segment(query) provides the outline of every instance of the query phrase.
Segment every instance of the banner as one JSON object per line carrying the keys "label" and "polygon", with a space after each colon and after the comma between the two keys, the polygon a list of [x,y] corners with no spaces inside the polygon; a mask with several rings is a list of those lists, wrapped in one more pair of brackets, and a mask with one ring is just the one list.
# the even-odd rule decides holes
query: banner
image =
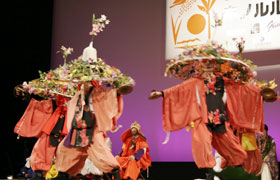
{"label": "banner", "polygon": [[245,52],[252,51],[270,50],[275,49],[280,49],[280,0],[166,0],[166,59],[170,59],[174,58],[183,51],[183,47],[187,45],[192,45],[203,44],[210,40],[214,40],[221,44],[230,51],[237,51],[236,42],[232,40],[237,37],[237,40],[244,39],[245,41]]}

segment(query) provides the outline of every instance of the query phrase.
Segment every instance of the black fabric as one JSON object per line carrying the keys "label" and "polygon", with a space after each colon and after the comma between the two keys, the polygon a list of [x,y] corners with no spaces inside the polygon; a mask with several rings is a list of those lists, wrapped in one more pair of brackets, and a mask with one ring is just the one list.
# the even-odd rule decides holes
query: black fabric
{"label": "black fabric", "polygon": [[[55,126],[52,130],[49,137],[50,139],[50,145],[57,147],[60,142],[63,138],[60,133],[61,133],[62,130],[64,125],[65,119],[65,113],[67,113],[63,111],[60,115],[58,120]],[[58,107],[55,100],[52,100],[53,111],[54,113],[57,108]]]}
{"label": "black fabric", "polygon": [[52,180],[70,180],[70,178],[69,174],[68,174],[64,172],[59,172],[57,176],[56,177],[51,179]]}
{"label": "black fabric", "polygon": [[58,145],[61,141],[63,137],[61,137],[61,134],[60,134],[63,128],[65,120],[65,116],[65,112],[61,112],[64,113],[64,114],[61,114],[55,126],[51,132],[50,137],[50,145],[57,147]]}
{"label": "black fabric", "polygon": [[120,175],[120,170],[119,169],[115,169],[112,171],[112,175],[114,178],[114,180],[121,180]]}
{"label": "black fabric", "polygon": [[[224,122],[228,120],[226,113],[226,107],[223,101],[224,89],[224,82],[222,77],[218,77],[214,80],[216,81],[214,87],[214,89],[212,89],[205,93],[206,95],[206,101],[208,112],[208,116],[212,111],[212,113],[217,111],[218,109],[219,113],[219,118],[220,124],[214,123],[216,122],[211,122],[208,117],[208,122],[207,127],[210,132],[215,133],[225,133],[226,131],[225,124]],[[209,83],[208,80],[205,80],[204,82],[206,87],[208,87],[207,84]]]}
{"label": "black fabric", "polygon": [[52,100],[53,113],[55,111],[58,106],[57,107],[56,100]]}
{"label": "black fabric", "polygon": [[[85,104],[83,108],[83,112],[82,119],[78,122],[77,123],[76,116],[78,114],[79,114],[82,108],[81,101],[81,95],[79,98],[77,102],[77,106],[79,109],[79,110],[75,112],[74,118],[73,120],[72,127],[76,132],[75,143],[74,147],[78,148],[79,147],[83,147],[83,142],[84,142],[88,140],[88,143],[85,144],[92,144],[92,139],[94,131],[96,124],[96,118],[94,114],[90,111],[89,102],[89,97],[94,87],[92,87],[88,92],[85,97]],[[87,139],[83,139],[83,137],[85,138]]]}
{"label": "black fabric", "polygon": [[44,176],[43,171],[39,170],[37,170],[34,172],[34,176],[29,180],[45,180]]}

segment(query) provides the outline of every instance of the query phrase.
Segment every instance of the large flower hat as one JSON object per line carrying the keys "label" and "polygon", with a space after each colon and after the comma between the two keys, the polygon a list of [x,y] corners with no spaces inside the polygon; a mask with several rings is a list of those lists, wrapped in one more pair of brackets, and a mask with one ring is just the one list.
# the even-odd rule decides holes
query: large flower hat
{"label": "large flower hat", "polygon": [[72,60],[66,64],[62,65],[55,69],[47,72],[43,72],[39,71],[40,77],[28,82],[24,82],[23,87],[28,89],[28,93],[33,93],[45,97],[45,96],[52,97],[56,96],[58,94],[71,97],[78,91],[78,86],[84,83],[94,81],[98,82],[102,86],[114,88],[119,88],[123,86],[131,85],[135,84],[134,80],[129,76],[121,72],[118,68],[111,66],[107,64],[100,58],[97,59],[97,61],[84,61],[80,56],[78,59]]}
{"label": "large flower hat", "polygon": [[214,41],[208,42],[210,43],[200,45],[192,46],[185,46],[183,53],[179,55],[176,59],[171,60],[168,64],[165,73],[166,77],[168,73],[172,76],[185,80],[193,76],[199,76],[203,71],[201,67],[201,62],[206,61],[211,61],[215,63],[221,65],[217,72],[224,76],[234,80],[235,81],[249,82],[257,73],[253,70],[257,66],[251,63],[253,62],[242,58],[242,51],[238,53],[232,53],[228,51],[220,45]]}
{"label": "large flower hat", "polygon": [[[84,49],[83,55],[77,58],[66,63],[67,56],[73,52],[73,49],[62,46],[60,51],[57,52],[62,53],[64,60],[64,64],[60,66],[53,70],[46,72],[39,71],[39,78],[28,82],[24,82],[23,86],[30,94],[33,93],[40,96],[45,97],[49,97],[54,98],[58,95],[61,95],[71,97],[77,92],[82,84],[95,82],[93,83],[98,84],[104,87],[113,88],[122,88],[123,91],[130,92],[132,91],[132,85],[135,85],[135,81],[131,77],[126,74],[122,73],[119,69],[113,66],[106,64],[104,60],[97,57],[96,49],[92,47],[92,40],[90,45]],[[94,14],[93,17],[93,21],[92,30],[89,34],[91,35],[93,40],[95,36],[105,28],[105,24],[109,24],[110,21],[107,19],[105,15],[101,15],[102,18],[96,19]]]}

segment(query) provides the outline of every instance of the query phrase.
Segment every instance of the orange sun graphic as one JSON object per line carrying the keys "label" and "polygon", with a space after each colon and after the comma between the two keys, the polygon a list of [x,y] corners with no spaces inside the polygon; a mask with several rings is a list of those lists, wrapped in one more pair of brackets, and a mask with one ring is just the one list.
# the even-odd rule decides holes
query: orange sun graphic
{"label": "orange sun graphic", "polygon": [[188,29],[190,33],[195,34],[195,35],[200,33],[204,30],[206,25],[206,21],[204,17],[200,14],[194,14],[194,15],[190,17],[187,23],[187,29]]}

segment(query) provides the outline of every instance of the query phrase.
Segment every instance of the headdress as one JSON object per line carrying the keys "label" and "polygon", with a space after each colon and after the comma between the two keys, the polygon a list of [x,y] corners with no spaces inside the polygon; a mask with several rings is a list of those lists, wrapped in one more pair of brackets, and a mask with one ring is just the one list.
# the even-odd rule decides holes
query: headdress
{"label": "headdress", "polygon": [[132,136],[131,129],[132,128],[136,128],[138,131],[138,135],[144,139],[145,141],[146,139],[146,138],[143,133],[142,133],[140,129],[141,129],[141,125],[136,121],[135,122],[131,124],[130,128],[125,131],[121,136],[121,139],[124,143],[126,140],[126,139]]}
{"label": "headdress", "polygon": [[217,43],[213,41],[210,43],[201,45],[191,46],[186,46],[183,53],[179,55],[176,59],[171,60],[167,65],[165,76],[167,76],[168,72],[173,76],[185,80],[191,77],[196,76],[202,73],[201,65],[201,61],[214,60],[215,63],[220,64],[220,68],[218,73],[235,81],[249,82],[252,78],[252,77],[256,76],[256,72],[253,70],[257,66],[252,64],[252,61],[248,60],[242,58],[242,53],[232,53],[223,48],[222,45],[217,44]]}
{"label": "headdress", "polygon": [[135,122],[131,124],[130,128],[136,128],[138,131],[139,133],[141,126],[136,120]]}
{"label": "headdress", "polygon": [[[128,93],[132,91],[131,85],[135,84],[134,80],[128,75],[123,73],[117,68],[109,65],[105,63],[102,59],[97,57],[96,49],[93,48],[91,40],[90,45],[84,49],[83,55],[73,60],[66,62],[66,57],[73,52],[73,48],[67,48],[63,46],[61,48],[58,52],[62,53],[64,60],[64,64],[53,70],[49,70],[48,72],[43,72],[39,71],[40,78],[27,82],[23,82],[23,87],[28,90],[29,94],[34,93],[40,96],[45,97],[56,97],[57,95],[61,95],[71,97],[78,91],[80,86],[88,82],[94,82],[93,86],[102,86],[114,88],[119,89],[120,87],[122,93]],[[93,14],[93,28],[90,34],[92,38],[102,31],[106,24],[110,22],[105,15],[101,15],[101,18],[97,19]]]}

